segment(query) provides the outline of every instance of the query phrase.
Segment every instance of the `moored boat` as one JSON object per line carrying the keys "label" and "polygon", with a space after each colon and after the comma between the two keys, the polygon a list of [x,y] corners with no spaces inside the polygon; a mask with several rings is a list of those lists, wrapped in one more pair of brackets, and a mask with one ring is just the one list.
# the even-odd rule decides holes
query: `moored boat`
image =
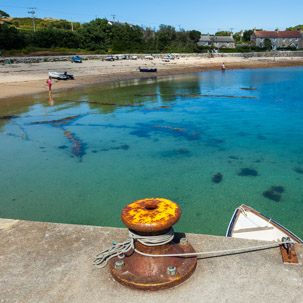
{"label": "moored boat", "polygon": [[149,69],[143,69],[140,67],[139,66],[139,71],[142,72],[157,72],[157,68],[151,69],[153,68]]}
{"label": "moored boat", "polygon": [[298,243],[303,243],[301,239],[293,233],[278,223],[250,207],[243,204],[236,209],[232,217],[227,230],[226,236],[230,237],[248,239],[254,240],[269,241],[275,241],[279,242],[283,241],[283,238],[287,238],[289,237],[291,241]]}

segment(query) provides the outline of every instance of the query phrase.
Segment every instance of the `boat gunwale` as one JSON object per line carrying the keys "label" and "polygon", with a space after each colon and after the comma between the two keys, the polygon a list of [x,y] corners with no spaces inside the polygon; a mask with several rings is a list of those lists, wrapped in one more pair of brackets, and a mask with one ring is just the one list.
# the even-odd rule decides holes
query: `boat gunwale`
{"label": "boat gunwale", "polygon": [[302,240],[297,236],[289,230],[282,225],[268,217],[259,212],[252,208],[244,204],[242,204],[238,207],[237,207],[232,217],[228,227],[227,230],[226,237],[233,237],[234,229],[235,226],[240,214],[241,214],[240,209],[241,207],[245,210],[249,211],[255,215],[263,219],[268,219],[273,226],[279,230],[285,233],[289,236],[294,239],[299,243],[303,244],[303,240]]}

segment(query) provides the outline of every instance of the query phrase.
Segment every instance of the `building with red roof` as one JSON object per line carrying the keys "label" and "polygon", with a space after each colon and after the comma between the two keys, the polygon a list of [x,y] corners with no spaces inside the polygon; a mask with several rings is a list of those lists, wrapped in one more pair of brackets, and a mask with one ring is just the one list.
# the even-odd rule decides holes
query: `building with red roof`
{"label": "building with red roof", "polygon": [[272,49],[275,50],[278,48],[294,47],[297,49],[299,48],[303,48],[303,36],[301,31],[278,31],[280,30],[272,31],[258,31],[254,30],[254,32],[251,36],[251,40],[254,44],[255,46],[264,47],[264,43],[266,38],[270,39],[272,45]]}

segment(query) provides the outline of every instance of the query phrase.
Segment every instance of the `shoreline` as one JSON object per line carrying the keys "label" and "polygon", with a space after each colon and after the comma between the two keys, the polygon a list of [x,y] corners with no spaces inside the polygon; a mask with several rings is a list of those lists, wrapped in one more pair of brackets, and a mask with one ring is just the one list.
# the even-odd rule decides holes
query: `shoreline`
{"label": "shoreline", "polygon": [[[103,62],[88,61],[83,63],[83,65],[77,64],[70,65],[70,62],[60,62],[27,64],[15,64],[3,67],[4,71],[0,70],[3,75],[0,79],[0,100],[21,96],[42,93],[49,94],[45,82],[47,76],[48,70],[61,70],[65,68],[68,72],[75,74],[75,80],[53,80],[53,92],[84,86],[103,84],[118,81],[167,76],[220,70],[223,62],[226,64],[226,71],[230,70],[280,67],[303,66],[303,58],[279,58],[275,57],[267,58],[253,58],[240,60],[239,58],[224,57],[215,59],[211,58],[184,58],[165,63],[160,60],[146,61],[148,60],[126,61]],[[149,68],[149,67],[158,68],[157,73],[143,73],[136,70],[139,65]]]}

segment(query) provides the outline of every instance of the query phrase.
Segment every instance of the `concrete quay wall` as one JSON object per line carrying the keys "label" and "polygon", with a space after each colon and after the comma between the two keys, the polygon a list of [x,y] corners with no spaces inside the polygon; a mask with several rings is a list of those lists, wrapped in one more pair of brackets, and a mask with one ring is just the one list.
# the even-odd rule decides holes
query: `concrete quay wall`
{"label": "concrete quay wall", "polygon": [[[275,302],[302,302],[303,276],[303,245],[297,245],[296,248],[299,264],[295,265],[283,264],[279,247],[244,253],[199,258],[197,268],[191,278],[182,284],[174,288],[155,292],[146,292],[128,289],[114,281],[109,272],[109,268],[99,269],[91,264],[95,254],[110,246],[113,241],[118,242],[127,239],[127,229],[77,225],[73,225],[0,219],[0,303],[59,302],[117,302],[121,303],[136,302],[164,302],[168,303],[187,302]],[[188,239],[196,251],[209,251],[254,246],[264,242],[214,236],[194,234],[187,234]]]}

